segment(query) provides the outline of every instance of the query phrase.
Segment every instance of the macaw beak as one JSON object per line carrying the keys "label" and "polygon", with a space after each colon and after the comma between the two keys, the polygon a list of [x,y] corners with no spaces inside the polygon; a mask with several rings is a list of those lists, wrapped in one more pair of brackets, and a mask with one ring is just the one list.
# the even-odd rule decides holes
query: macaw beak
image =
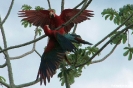
{"label": "macaw beak", "polygon": [[50,18],[54,18],[55,16],[53,12],[50,12]]}

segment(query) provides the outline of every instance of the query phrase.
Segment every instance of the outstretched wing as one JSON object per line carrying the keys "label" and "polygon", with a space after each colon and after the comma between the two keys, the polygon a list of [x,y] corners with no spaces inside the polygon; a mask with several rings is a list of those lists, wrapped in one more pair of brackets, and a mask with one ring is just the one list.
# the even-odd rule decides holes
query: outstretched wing
{"label": "outstretched wing", "polygon": [[60,64],[64,58],[64,55],[62,54],[63,55],[60,54],[58,57],[58,53],[66,53],[63,51],[65,50],[63,50],[59,47],[57,48],[55,48],[49,52],[45,53],[44,52],[41,58],[41,61],[38,73],[37,78],[38,79],[40,75],[40,83],[41,85],[43,81],[46,86],[46,79],[47,79],[49,83],[50,81],[50,77],[51,79],[56,72],[56,68],[57,70]]}
{"label": "outstretched wing", "polygon": [[[94,11],[88,10],[84,10],[78,17],[73,20],[70,24],[65,27],[65,31],[67,32],[71,31],[70,30],[74,25],[75,24],[80,23],[86,20],[87,20],[91,19],[88,17],[93,17],[94,14],[92,12]],[[64,22],[67,22],[69,20],[79,12],[80,12],[81,9],[66,9],[64,10],[63,10],[60,16]]]}
{"label": "outstretched wing", "polygon": [[36,26],[41,26],[43,29],[44,25],[50,25],[51,29],[53,29],[52,25],[53,26],[55,25],[50,24],[50,21],[49,10],[27,10],[25,11],[18,11],[21,13],[18,13],[19,17],[25,17],[21,20],[29,21],[28,22]]}

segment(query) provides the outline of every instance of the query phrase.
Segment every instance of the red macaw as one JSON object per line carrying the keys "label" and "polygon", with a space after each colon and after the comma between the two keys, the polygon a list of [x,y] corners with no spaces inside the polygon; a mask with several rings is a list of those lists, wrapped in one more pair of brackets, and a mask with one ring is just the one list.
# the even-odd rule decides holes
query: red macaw
{"label": "red macaw", "polygon": [[[55,10],[51,9],[52,10],[33,10],[19,11],[20,13],[19,12],[19,17],[27,17],[21,20],[25,20],[29,22],[30,23],[31,23],[36,26],[41,26],[43,29],[44,25],[49,25],[50,29],[54,29],[53,30],[58,27],[60,26],[69,20],[81,10],[79,9],[67,9],[63,10],[59,16],[55,14]],[[88,19],[91,19],[88,17],[93,17],[93,15],[95,15],[90,12],[94,12],[90,10],[84,10],[78,17],[69,24],[63,28],[66,30],[64,30],[67,34],[74,25],[75,24],[80,23]]]}
{"label": "red macaw", "polygon": [[[41,85],[43,80],[45,85],[46,85],[46,79],[48,79],[48,83],[50,81],[50,77],[52,77],[55,73],[56,70],[60,64],[63,59],[62,58],[66,59],[67,61],[65,54],[66,51],[73,51],[73,53],[76,49],[74,45],[69,41],[72,41],[78,43],[88,44],[90,45],[92,44],[81,39],[79,35],[70,34],[67,34],[74,25],[75,24],[79,23],[88,19],[90,19],[87,17],[92,17],[93,15],[93,14],[89,12],[94,12],[89,10],[84,10],[78,17],[69,24],[67,26],[63,27],[58,30],[56,30],[54,29],[60,26],[69,20],[81,10],[79,9],[66,9],[64,10],[63,10],[60,16],[56,15],[54,10],[34,10],[20,11],[21,13],[19,14],[21,18],[22,17],[27,17],[21,20],[25,20],[31,23],[36,26],[41,26],[45,33],[50,39],[49,40],[46,48],[41,58],[41,61],[38,73],[37,80],[40,75],[40,81]],[[50,26],[47,26],[48,25]]]}
{"label": "red macaw", "polygon": [[43,80],[45,85],[46,85],[46,79],[47,79],[49,83],[50,81],[50,77],[51,77],[55,74],[56,68],[57,70],[59,66],[63,59],[67,60],[65,52],[67,51],[72,52],[74,52],[76,49],[76,47],[66,38],[62,35],[60,34],[62,29],[65,30],[62,28],[58,30],[51,30],[48,25],[45,25],[43,29],[45,33],[49,38],[49,40],[46,48],[41,58],[41,61],[37,77],[37,80],[40,75],[40,84],[42,84]]}
{"label": "red macaw", "polygon": [[[60,26],[69,20],[81,10],[79,9],[66,9],[61,12],[60,16],[59,16],[55,14],[55,10],[51,9],[52,10],[32,10],[20,11],[19,15],[21,15],[18,17],[27,17],[21,20],[25,20],[31,23],[36,26],[41,26],[43,29],[44,25],[49,25],[50,29],[54,30],[56,28]],[[92,45],[92,44],[83,40],[82,40],[80,36],[75,34],[67,34],[71,29],[74,25],[74,23],[76,24],[86,20],[91,18],[87,18],[89,17],[93,17],[93,15],[95,15],[90,12],[94,12],[90,10],[84,10],[78,17],[69,24],[63,28],[66,30],[64,30],[62,29],[60,33],[63,34],[65,34],[65,38],[66,37],[72,41],[78,43],[78,42],[80,43]]]}

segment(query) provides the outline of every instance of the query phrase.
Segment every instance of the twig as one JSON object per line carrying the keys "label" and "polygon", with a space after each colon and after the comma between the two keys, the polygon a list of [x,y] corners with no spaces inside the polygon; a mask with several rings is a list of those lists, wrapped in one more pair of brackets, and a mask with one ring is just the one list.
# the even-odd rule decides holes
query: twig
{"label": "twig", "polygon": [[9,84],[6,83],[0,80],[0,84],[1,82],[0,87],[1,85],[1,84],[8,88],[10,88]]}
{"label": "twig", "polygon": [[106,56],[99,60],[92,61],[90,64],[98,63],[104,61],[106,58],[107,60],[107,56],[108,58],[114,51],[118,45],[117,43],[112,49]]}
{"label": "twig", "polygon": [[75,33],[77,28],[77,24],[75,24],[74,28],[72,33],[74,34]]}
{"label": "twig", "polygon": [[47,0],[49,8],[50,9],[51,9],[50,0]]}
{"label": "twig", "polygon": [[35,39],[36,40],[32,40],[28,42],[21,44],[13,46],[11,46],[0,51],[0,53],[4,52],[4,51],[12,49],[17,48],[31,44],[40,40],[46,37],[46,35],[44,35],[40,37]]}
{"label": "twig", "polygon": [[7,65],[6,62],[2,65],[0,65],[0,68],[3,68]]}
{"label": "twig", "polygon": [[[11,88],[14,88],[15,87],[14,82],[13,76],[12,69],[9,57],[8,51],[3,52],[5,53],[5,57],[7,66],[9,79],[10,85]],[[1,31],[3,40],[4,48],[4,49],[7,48],[7,43],[5,34],[4,30],[3,25],[4,24],[0,24]],[[0,22],[1,23],[1,19]],[[10,6],[10,8],[11,8],[11,7]]]}
{"label": "twig", "polygon": [[41,55],[37,52],[39,51],[35,50],[36,53],[41,57]]}
{"label": "twig", "polygon": [[[10,57],[10,60],[19,59],[28,55],[34,52],[35,51],[35,47],[36,41],[35,43],[34,41],[33,46],[32,50],[29,51],[19,56],[14,57]],[[36,28],[35,33],[34,40],[36,39],[37,33],[38,28]]]}
{"label": "twig", "polygon": [[112,40],[122,33],[126,30],[128,30],[132,25],[133,27],[133,24],[130,25],[123,29],[118,33],[111,39],[109,40],[97,51],[89,60],[82,64],[76,66],[74,67],[79,67],[84,65],[91,61],[94,57],[102,51]]}
{"label": "twig", "polygon": [[39,79],[31,82],[30,82],[18,85],[15,86],[18,88],[27,87],[35,84],[39,82],[41,80]]}
{"label": "twig", "polygon": [[64,0],[62,0],[61,5],[61,13],[64,9]]}
{"label": "twig", "polygon": [[76,9],[83,4],[86,0],[83,0],[83,1],[78,4],[78,5],[73,8],[74,9]]}
{"label": "twig", "polygon": [[1,25],[5,22],[9,15],[13,6],[14,2],[14,0],[12,0],[11,4],[10,5],[9,9],[6,15],[1,24]]}
{"label": "twig", "polygon": [[133,12],[123,23],[114,30],[109,34],[106,36],[100,41],[96,44],[93,46],[95,47],[99,45],[100,44],[111,35],[116,31],[122,27],[133,15]]}
{"label": "twig", "polygon": [[64,64],[66,63],[63,62],[61,66],[63,70],[64,79],[65,81],[66,88],[70,88],[70,85],[68,81],[67,73],[65,71],[67,70]]}
{"label": "twig", "polygon": [[76,18],[88,7],[92,0],[90,0],[85,4],[83,5],[81,10],[74,16],[68,21],[57,28],[54,30],[57,30],[63,27],[68,25],[70,23]]}

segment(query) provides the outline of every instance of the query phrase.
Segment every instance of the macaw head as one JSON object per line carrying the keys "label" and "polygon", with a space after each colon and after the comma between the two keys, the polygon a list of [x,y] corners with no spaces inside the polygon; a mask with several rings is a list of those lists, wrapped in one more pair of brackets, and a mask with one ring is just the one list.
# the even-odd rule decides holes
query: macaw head
{"label": "macaw head", "polygon": [[50,11],[49,16],[50,14],[50,18],[56,17],[55,16],[55,10],[53,9],[48,10]]}

